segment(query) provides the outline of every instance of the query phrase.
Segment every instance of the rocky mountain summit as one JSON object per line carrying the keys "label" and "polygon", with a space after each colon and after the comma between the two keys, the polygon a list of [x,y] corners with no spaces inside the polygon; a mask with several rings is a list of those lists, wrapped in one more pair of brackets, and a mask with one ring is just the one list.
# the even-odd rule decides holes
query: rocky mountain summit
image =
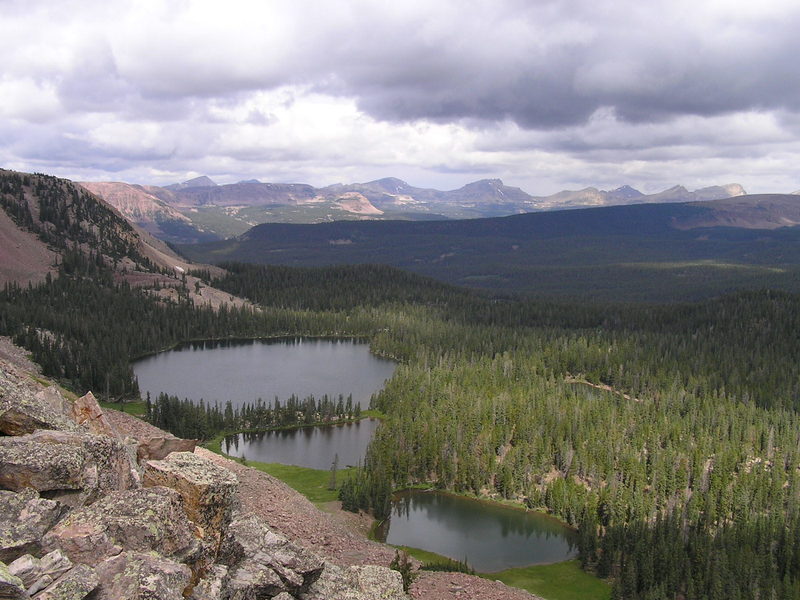
{"label": "rocky mountain summit", "polygon": [[50,600],[173,599],[216,600],[274,598],[293,600],[406,598],[399,574],[382,565],[338,566],[285,538],[257,515],[242,509],[238,494],[239,481],[234,472],[192,451],[195,443],[161,434],[152,427],[137,439],[120,432],[102,411],[91,393],[72,401],[54,385],[45,386],[33,380],[23,367],[0,356],[0,598]]}

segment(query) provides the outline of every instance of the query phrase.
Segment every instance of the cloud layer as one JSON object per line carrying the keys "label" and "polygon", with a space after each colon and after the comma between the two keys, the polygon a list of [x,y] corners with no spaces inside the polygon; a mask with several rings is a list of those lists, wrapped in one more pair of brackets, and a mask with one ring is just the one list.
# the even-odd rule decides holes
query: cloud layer
{"label": "cloud layer", "polygon": [[800,151],[800,75],[794,61],[800,51],[800,5],[793,1],[672,0],[668,2],[561,0],[408,1],[395,4],[354,0],[230,1],[74,1],[0,0],[0,56],[0,166],[87,178],[166,183],[204,172],[226,182],[246,178],[321,184],[396,175],[421,186],[456,187],[476,177],[499,176],[536,194],[585,185],[615,186],[628,181],[648,192],[680,182],[693,187],[737,180],[751,191],[790,191],[800,187],[794,168]]}

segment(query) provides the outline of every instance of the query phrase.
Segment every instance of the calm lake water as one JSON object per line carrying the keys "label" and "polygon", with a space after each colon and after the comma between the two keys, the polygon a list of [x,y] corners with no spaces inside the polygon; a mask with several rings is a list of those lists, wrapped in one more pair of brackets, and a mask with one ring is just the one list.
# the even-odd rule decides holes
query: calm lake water
{"label": "calm lake water", "polygon": [[352,394],[354,405],[357,401],[366,410],[371,395],[381,389],[384,383],[394,373],[395,363],[370,354],[368,344],[352,340],[305,338],[193,343],[137,361],[132,365],[143,397],[149,392],[154,399],[162,392],[197,401],[202,399],[207,403],[232,401],[235,406],[261,399],[270,404],[276,396],[283,402],[293,393],[302,399],[310,395],[320,398],[325,394],[332,397]]}
{"label": "calm lake water", "polygon": [[464,560],[479,572],[495,572],[509,568],[558,562],[573,558],[576,554],[575,533],[548,516],[534,512],[528,512],[442,493],[412,490],[399,493],[395,500],[385,539],[387,543],[421,548],[458,560]]}
{"label": "calm lake water", "polygon": [[350,465],[354,466],[363,461],[367,447],[379,423],[378,419],[363,419],[358,422],[344,425],[307,427],[297,429],[239,434],[224,439],[222,448],[225,453],[237,457],[243,456],[250,460],[288,464],[317,469],[330,469],[334,456],[338,454],[338,467],[343,468]]}

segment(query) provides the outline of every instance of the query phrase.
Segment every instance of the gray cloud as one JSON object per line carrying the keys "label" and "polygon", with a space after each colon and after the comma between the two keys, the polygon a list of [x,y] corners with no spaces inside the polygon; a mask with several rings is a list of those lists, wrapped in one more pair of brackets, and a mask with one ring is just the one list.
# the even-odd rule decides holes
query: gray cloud
{"label": "gray cloud", "polygon": [[[762,185],[800,186],[790,175],[800,147],[794,142],[800,129],[800,80],[794,63],[799,50],[800,7],[795,1],[769,0],[751,4],[705,1],[488,0],[388,3],[298,0],[206,2],[202,0],[133,2],[121,0],[0,0],[0,51],[4,58],[0,79],[0,155],[9,164],[86,165],[89,173],[116,172],[132,177],[165,177],[209,167],[229,178],[288,176],[339,180],[350,174],[428,173],[426,185],[454,181],[453,174],[498,174],[538,194],[563,184],[638,177],[654,181],[655,173],[670,168],[673,184],[685,176],[705,185],[741,174]],[[773,174],[778,163],[788,172],[779,182]],[[698,164],[713,171],[699,175]]]}

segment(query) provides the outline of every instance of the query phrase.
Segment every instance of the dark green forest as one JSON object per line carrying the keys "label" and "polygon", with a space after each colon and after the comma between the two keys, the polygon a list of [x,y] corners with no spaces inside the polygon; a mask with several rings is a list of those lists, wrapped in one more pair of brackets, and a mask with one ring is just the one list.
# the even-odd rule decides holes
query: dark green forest
{"label": "dark green forest", "polygon": [[[739,290],[780,289],[800,293],[800,227],[750,229],[731,227],[693,227],[712,213],[713,202],[620,206],[523,214],[497,218],[418,222],[396,221],[340,221],[313,225],[261,224],[235,239],[181,247],[181,251],[197,262],[234,261],[302,266],[322,266],[382,263],[454,284],[495,293],[522,293],[532,296],[560,299],[567,297],[598,302],[680,302],[706,299]],[[760,212],[770,215],[766,207]]]}
{"label": "dark green forest", "polygon": [[[694,303],[624,304],[482,295],[381,265],[294,268],[228,264],[226,276],[214,279],[201,272],[207,283],[250,299],[261,307],[213,310],[193,305],[184,290],[173,301],[157,296],[152,289],[133,288],[113,277],[108,255],[117,242],[110,238],[102,253],[87,240],[80,248],[64,245],[59,274],[36,286],[7,285],[0,293],[0,331],[26,347],[47,374],[80,394],[90,389],[111,399],[134,398],[138,392],[129,361],[184,341],[293,335],[359,336],[370,340],[372,352],[399,361],[398,370],[373,403],[385,416],[361,469],[342,489],[344,505],[385,514],[391,490],[419,483],[469,495],[509,500],[552,513],[577,529],[581,562],[588,571],[613,579],[616,599],[797,599],[800,589],[800,295],[767,289],[732,292]],[[243,417],[204,407],[205,427],[210,420]],[[312,419],[322,417],[318,402],[293,410]],[[169,397],[157,410],[192,412]],[[284,419],[272,409],[269,425]]]}

